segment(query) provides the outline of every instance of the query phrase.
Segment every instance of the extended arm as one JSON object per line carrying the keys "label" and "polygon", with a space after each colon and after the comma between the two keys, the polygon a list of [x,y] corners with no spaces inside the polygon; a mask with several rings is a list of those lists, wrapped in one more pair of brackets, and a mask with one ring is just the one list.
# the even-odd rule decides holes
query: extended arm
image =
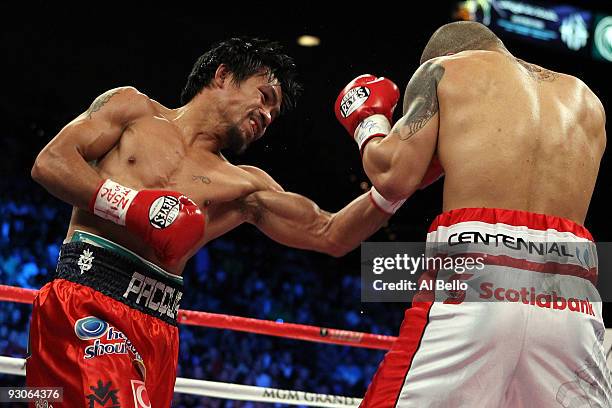
{"label": "extended arm", "polygon": [[280,243],[297,248],[314,250],[336,256],[341,256],[353,249],[375,232],[387,221],[390,215],[380,210],[374,203],[369,192],[360,196],[336,213],[331,213],[321,210],[314,202],[303,196],[283,191],[267,190],[254,193],[244,199],[241,206],[241,210],[247,221],[255,225],[269,237]]}

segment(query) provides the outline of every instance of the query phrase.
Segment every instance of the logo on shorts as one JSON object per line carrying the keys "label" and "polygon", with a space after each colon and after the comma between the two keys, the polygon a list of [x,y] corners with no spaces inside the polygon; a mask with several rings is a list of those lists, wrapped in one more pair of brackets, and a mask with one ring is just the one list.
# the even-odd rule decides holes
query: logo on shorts
{"label": "logo on shorts", "polygon": [[[574,248],[570,246],[570,242],[565,243],[538,241],[529,241],[523,238],[518,237],[501,233],[491,234],[493,233],[484,233],[480,231],[463,231],[463,232],[451,234],[448,238],[448,246],[451,247],[462,244],[473,243],[488,247],[504,247],[511,250],[524,251],[523,254],[537,255],[541,256],[546,255],[557,255],[558,257],[573,258],[576,256],[572,254]],[[579,242],[574,244],[575,247],[581,246],[585,247],[588,245],[593,246],[589,243]]]}
{"label": "logo on shorts", "polygon": [[89,271],[92,267],[93,266],[92,262],[95,258],[93,256],[93,252],[87,249],[85,249],[78,259],[77,265],[79,266],[82,275],[85,271]]}
{"label": "logo on shorts", "polygon": [[[105,384],[101,381],[103,380],[98,380],[97,387],[93,386],[89,386],[93,393],[86,396],[89,404],[88,407],[90,408],[94,408],[97,406],[101,406],[109,408],[120,408],[119,399],[117,395],[118,389],[111,390],[112,382],[110,381]],[[110,403],[107,407],[107,405],[110,401]]]}
{"label": "logo on shorts", "polygon": [[137,272],[133,272],[131,280],[123,296],[125,298],[156,313],[153,315],[165,315],[173,319],[176,319],[182,296],[182,292],[153,278],[147,277]]}
{"label": "logo on shorts", "polygon": [[78,338],[82,340],[90,340],[97,339],[101,337],[108,331],[109,327],[108,323],[96,317],[92,316],[89,316],[78,320],[75,324],[75,332]]}
{"label": "logo on shorts", "polygon": [[134,408],[151,408],[151,403],[144,382],[136,380],[131,380],[131,384],[133,392],[134,400]]}
{"label": "logo on shorts", "polygon": [[78,320],[75,324],[75,332],[78,338],[82,340],[94,340],[93,344],[88,345],[84,350],[83,359],[88,360],[105,355],[122,354],[127,355],[140,366],[136,367],[144,378],[145,372],[144,362],[135,347],[127,337],[127,336],[106,322],[94,316],[90,316]]}
{"label": "logo on shorts", "polygon": [[351,114],[365,102],[368,98],[370,94],[370,90],[366,87],[361,87],[353,88],[342,98],[340,106],[341,112],[343,117],[346,118]]}
{"label": "logo on shorts", "polygon": [[167,227],[173,223],[179,214],[180,204],[178,198],[171,196],[162,196],[155,200],[150,207],[149,212],[149,217],[151,225],[156,228],[162,229]]}

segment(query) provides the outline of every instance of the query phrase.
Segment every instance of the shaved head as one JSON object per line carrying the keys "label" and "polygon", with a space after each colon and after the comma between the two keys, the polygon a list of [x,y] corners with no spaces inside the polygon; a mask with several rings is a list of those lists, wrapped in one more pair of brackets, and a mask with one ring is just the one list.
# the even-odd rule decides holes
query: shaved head
{"label": "shaved head", "polygon": [[476,22],[466,21],[460,21],[447,24],[442,26],[436,30],[429,40],[422,54],[420,61],[421,64],[433,58],[446,55],[450,53],[456,53],[467,50],[486,50],[496,48],[505,48],[503,42],[489,29],[484,25]]}

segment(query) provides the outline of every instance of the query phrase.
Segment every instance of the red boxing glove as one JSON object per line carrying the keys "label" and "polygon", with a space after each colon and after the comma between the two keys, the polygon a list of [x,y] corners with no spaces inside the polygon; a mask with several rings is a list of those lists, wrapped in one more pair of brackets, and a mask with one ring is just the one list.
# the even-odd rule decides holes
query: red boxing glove
{"label": "red boxing glove", "polygon": [[205,217],[197,205],[187,197],[178,192],[158,190],[145,190],[139,191],[126,187],[107,179],[102,183],[90,202],[90,211],[102,218],[110,220],[120,225],[125,225],[127,229],[140,237],[155,250],[156,255],[165,265],[174,266],[184,258],[198,243],[203,238],[205,226]]}
{"label": "red boxing glove", "polygon": [[390,132],[393,112],[399,99],[399,90],[393,82],[383,77],[378,78],[372,75],[366,74],[356,78],[347,85],[340,93],[335,102],[335,113],[338,120],[352,136],[357,143],[361,153],[368,141],[377,136],[385,136]]}
{"label": "red boxing glove", "polygon": [[444,170],[438,158],[437,154],[435,154],[432,159],[428,168],[420,184],[419,189],[423,189],[427,187],[439,179],[444,175]]}

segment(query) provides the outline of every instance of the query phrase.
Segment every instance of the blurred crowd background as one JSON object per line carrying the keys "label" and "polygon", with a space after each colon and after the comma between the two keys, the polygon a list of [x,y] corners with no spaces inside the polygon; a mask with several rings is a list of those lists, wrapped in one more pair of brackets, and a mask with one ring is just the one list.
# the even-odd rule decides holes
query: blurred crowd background
{"label": "blurred crowd background", "polygon": [[[181,306],[186,309],[204,311],[392,335],[401,320],[404,305],[361,304],[358,258],[341,260],[282,247],[261,236],[256,230],[246,229],[215,241],[197,253],[184,272],[185,296]],[[178,376],[183,377],[359,397],[363,393],[383,355],[382,351],[320,344],[222,330],[180,325],[180,354]],[[70,212],[70,208],[57,202],[45,193],[37,193],[27,181],[22,185],[6,187],[0,201],[0,282],[6,285],[38,289],[51,278]],[[31,305],[0,302],[0,355],[22,358],[26,353],[28,324],[31,311]],[[199,397],[176,394],[174,407],[252,406]],[[24,384],[24,377],[0,375],[0,385]]]}

